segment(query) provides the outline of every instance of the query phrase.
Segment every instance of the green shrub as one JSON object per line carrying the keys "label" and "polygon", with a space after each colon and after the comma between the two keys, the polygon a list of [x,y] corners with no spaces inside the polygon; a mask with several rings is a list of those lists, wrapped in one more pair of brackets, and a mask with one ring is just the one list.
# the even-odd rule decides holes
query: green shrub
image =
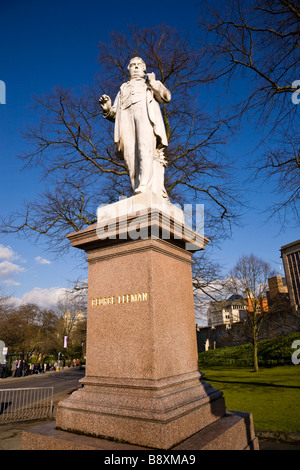
{"label": "green shrub", "polygon": [[[292,348],[292,343],[296,340],[300,340],[300,331],[292,334],[282,336],[266,340],[260,341],[258,347],[258,362],[260,367],[273,367],[281,365],[291,365],[291,357],[294,350]],[[251,366],[253,362],[253,348],[252,343],[238,346],[219,348],[199,353],[199,367],[208,366],[224,366],[228,365],[235,366]]]}

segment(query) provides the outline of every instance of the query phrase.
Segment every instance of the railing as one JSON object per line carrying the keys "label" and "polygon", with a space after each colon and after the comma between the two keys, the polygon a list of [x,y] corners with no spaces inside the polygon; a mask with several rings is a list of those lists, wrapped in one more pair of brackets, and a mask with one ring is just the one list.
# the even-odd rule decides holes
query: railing
{"label": "railing", "polygon": [[26,388],[4,389],[0,389],[0,424],[27,420],[51,418],[53,413],[53,387],[41,387],[39,388]]}

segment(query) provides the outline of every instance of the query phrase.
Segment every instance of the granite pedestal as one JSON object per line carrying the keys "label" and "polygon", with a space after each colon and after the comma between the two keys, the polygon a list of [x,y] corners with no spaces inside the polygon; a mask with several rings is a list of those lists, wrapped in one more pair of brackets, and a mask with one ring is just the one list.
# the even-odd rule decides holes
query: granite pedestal
{"label": "granite pedestal", "polygon": [[[170,449],[202,430],[202,440],[206,429],[228,418],[222,393],[202,381],[198,368],[191,262],[192,250],[204,249],[207,239],[160,212],[150,209],[128,217],[115,219],[68,236],[72,246],[86,251],[89,266],[88,291],[86,375],[81,381],[83,387],[58,404],[56,430],[67,434],[78,433],[92,438],[117,440],[147,448]],[[247,443],[241,441],[239,449],[249,447],[255,436],[248,425]],[[237,420],[246,429],[246,420],[251,420],[248,415]],[[23,445],[30,449],[30,438],[28,434]],[[223,443],[226,443],[226,429],[224,428]],[[48,437],[48,445],[52,448]]]}

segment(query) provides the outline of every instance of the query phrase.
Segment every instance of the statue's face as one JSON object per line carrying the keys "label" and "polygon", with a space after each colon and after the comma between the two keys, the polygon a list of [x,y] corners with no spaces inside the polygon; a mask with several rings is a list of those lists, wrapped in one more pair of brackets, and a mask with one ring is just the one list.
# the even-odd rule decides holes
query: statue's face
{"label": "statue's face", "polygon": [[130,63],[129,67],[130,77],[133,78],[143,78],[145,74],[144,65],[141,61],[137,59],[133,59]]}

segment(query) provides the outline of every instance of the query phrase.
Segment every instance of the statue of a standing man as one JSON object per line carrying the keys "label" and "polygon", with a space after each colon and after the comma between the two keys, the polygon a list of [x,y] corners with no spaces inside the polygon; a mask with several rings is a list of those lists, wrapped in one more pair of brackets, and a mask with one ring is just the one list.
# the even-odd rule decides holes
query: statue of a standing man
{"label": "statue of a standing man", "polygon": [[135,194],[151,191],[160,196],[167,197],[164,185],[164,157],[163,150],[168,144],[165,128],[162,117],[159,103],[168,103],[171,99],[171,93],[160,81],[156,80],[154,72],[147,74],[145,80],[146,65],[141,58],[136,57],[130,60],[128,67],[130,75],[130,80],[122,85],[113,105],[109,96],[103,94],[99,101],[105,118],[115,122],[114,135],[114,140],[123,156],[128,168],[132,186]]}

